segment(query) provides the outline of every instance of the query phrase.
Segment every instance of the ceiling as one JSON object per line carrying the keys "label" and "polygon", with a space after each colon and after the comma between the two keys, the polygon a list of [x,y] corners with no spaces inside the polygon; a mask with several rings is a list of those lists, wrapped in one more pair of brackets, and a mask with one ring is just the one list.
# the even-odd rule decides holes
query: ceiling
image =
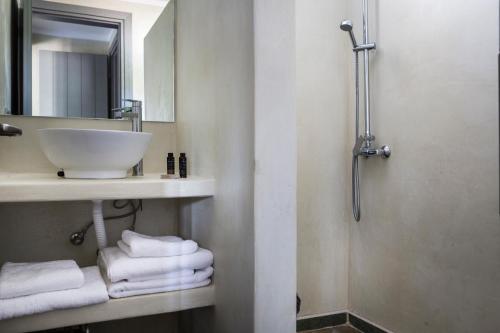
{"label": "ceiling", "polygon": [[169,1],[170,0],[119,0],[122,1],[127,2],[140,4],[147,5],[151,5],[165,7]]}
{"label": "ceiling", "polygon": [[85,40],[111,43],[116,35],[118,29],[94,26],[85,24],[64,22],[51,19],[46,16],[34,13],[32,17],[32,33],[46,35],[55,37]]}

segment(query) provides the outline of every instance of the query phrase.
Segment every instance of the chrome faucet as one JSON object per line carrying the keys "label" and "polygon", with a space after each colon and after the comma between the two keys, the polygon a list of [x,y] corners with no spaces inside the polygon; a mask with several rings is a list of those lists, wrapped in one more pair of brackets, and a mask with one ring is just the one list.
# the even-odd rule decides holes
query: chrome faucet
{"label": "chrome faucet", "polygon": [[[127,118],[132,121],[132,132],[142,132],[142,103],[140,100],[126,99],[125,98],[124,102],[131,102],[132,105],[127,107],[112,109],[114,113],[114,119],[122,119]],[[133,168],[133,176],[143,176],[143,160],[141,159]]]}
{"label": "chrome faucet", "polygon": [[16,136],[20,136],[22,135],[22,131],[21,129],[14,126],[8,124],[0,123],[0,136],[10,136],[8,137]]}

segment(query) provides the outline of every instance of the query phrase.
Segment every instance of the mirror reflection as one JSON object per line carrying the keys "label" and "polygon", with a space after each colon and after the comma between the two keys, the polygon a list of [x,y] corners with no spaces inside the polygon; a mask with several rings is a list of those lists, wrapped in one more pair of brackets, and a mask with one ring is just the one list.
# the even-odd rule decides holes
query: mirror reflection
{"label": "mirror reflection", "polygon": [[143,100],[143,120],[169,122],[174,121],[174,60],[175,5],[173,0],[3,0],[0,9],[1,20],[10,26],[11,31],[0,32],[0,41],[7,51],[0,55],[0,63],[10,70],[10,81],[1,88],[4,107],[0,106],[0,112],[17,115],[55,117],[116,119],[114,110],[127,106],[126,99]]}

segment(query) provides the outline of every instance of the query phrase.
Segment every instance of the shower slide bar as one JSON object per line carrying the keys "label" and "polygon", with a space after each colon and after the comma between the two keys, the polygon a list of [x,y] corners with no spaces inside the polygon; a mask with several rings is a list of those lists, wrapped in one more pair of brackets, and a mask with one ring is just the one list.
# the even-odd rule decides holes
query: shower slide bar
{"label": "shower slide bar", "polygon": [[[360,187],[358,163],[358,157],[362,156],[366,158],[377,156],[384,158],[390,157],[391,153],[391,148],[385,145],[378,148],[374,145],[375,137],[371,131],[370,96],[369,61],[370,51],[376,49],[376,43],[369,42],[368,19],[368,5],[367,0],[362,0],[363,41],[364,44],[358,45],[353,30],[353,24],[351,20],[345,20],[341,22],[340,29],[349,33],[352,44],[355,57],[355,143],[352,153],[352,198],[353,214],[356,221],[359,221],[361,217],[360,208]],[[364,135],[359,135],[359,52],[363,52],[364,92],[364,120],[365,122]]]}

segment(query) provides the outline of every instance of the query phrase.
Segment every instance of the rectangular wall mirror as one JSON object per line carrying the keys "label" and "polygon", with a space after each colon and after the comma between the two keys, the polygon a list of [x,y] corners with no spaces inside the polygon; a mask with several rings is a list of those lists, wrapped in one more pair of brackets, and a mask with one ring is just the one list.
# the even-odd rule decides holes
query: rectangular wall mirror
{"label": "rectangular wall mirror", "polygon": [[94,118],[115,119],[114,109],[127,106],[125,99],[143,100],[143,121],[173,122],[175,118],[174,102],[175,78],[175,0],[1,0],[0,8],[0,114],[72,118]]}

